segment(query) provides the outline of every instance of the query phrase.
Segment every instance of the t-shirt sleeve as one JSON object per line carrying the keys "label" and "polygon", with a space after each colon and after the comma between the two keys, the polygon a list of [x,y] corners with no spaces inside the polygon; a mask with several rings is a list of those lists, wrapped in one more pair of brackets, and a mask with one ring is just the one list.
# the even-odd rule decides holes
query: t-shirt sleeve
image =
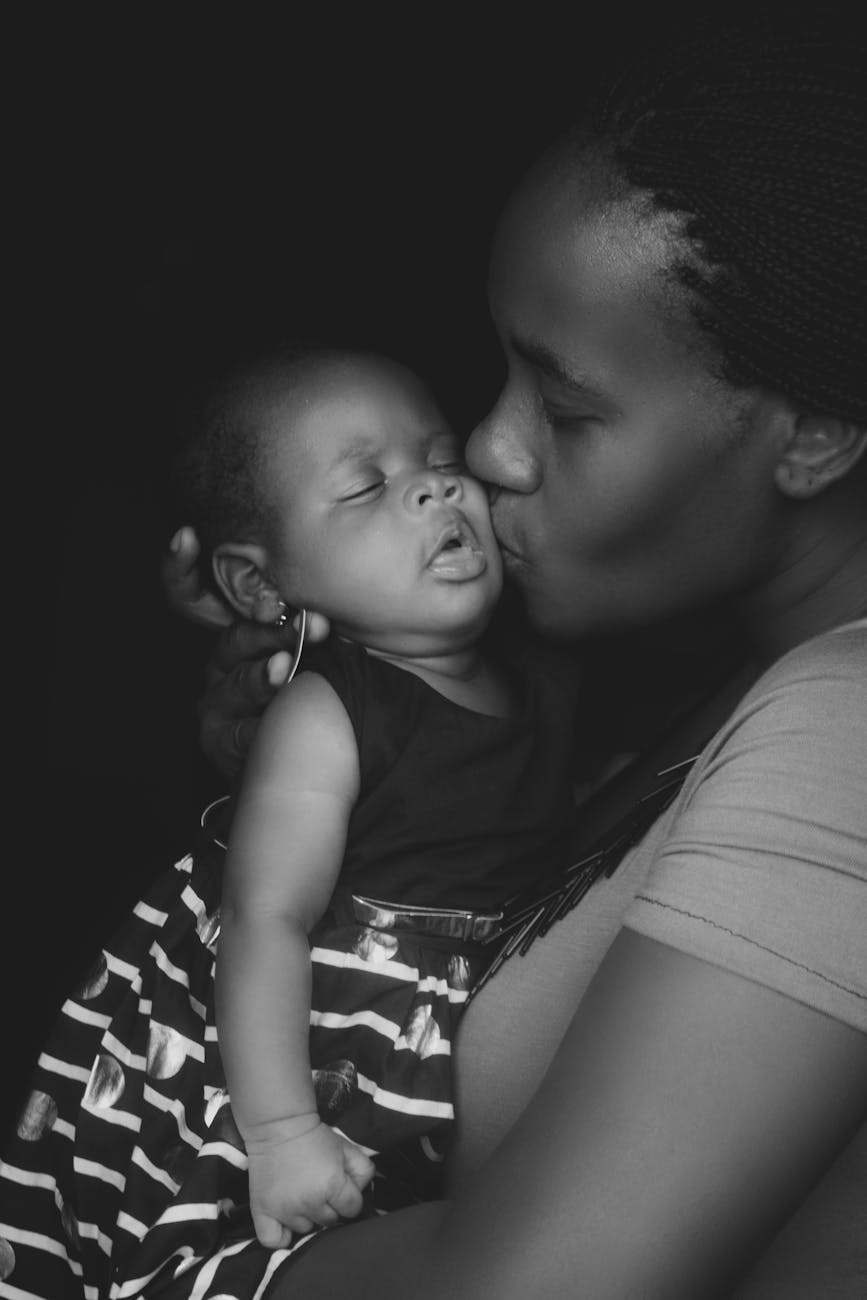
{"label": "t-shirt sleeve", "polygon": [[867,1032],[867,623],[826,635],[785,657],[759,681],[699,760],[680,797],[668,829],[645,882],[625,918],[626,927],[763,984]]}

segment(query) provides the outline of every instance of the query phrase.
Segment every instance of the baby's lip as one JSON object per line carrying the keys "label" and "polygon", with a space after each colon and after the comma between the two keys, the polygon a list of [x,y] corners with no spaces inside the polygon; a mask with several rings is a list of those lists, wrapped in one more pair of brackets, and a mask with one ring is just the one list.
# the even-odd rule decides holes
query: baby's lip
{"label": "baby's lip", "polygon": [[473,528],[463,516],[456,516],[440,531],[426,561],[426,568],[441,581],[454,582],[467,582],[479,577],[487,570],[488,558]]}
{"label": "baby's lip", "polygon": [[454,543],[458,544],[454,549],[465,546],[469,549],[475,551],[482,551],[474,530],[467,520],[463,516],[451,519],[440,532],[433,547],[427,556],[426,564],[430,564],[447,549],[452,549]]}

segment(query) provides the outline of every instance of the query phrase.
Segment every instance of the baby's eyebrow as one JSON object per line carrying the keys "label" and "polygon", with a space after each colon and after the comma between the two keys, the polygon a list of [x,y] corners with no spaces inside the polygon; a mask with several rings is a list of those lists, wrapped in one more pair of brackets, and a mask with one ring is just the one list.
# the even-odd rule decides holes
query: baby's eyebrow
{"label": "baby's eyebrow", "polygon": [[378,445],[375,440],[366,435],[361,434],[352,439],[337,452],[327,468],[329,472],[336,470],[349,461],[358,460],[370,456],[376,452]]}

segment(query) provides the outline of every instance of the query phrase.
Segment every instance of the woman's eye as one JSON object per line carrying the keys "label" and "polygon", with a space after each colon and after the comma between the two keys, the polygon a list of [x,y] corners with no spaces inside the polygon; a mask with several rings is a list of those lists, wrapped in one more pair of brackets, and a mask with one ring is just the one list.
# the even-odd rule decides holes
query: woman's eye
{"label": "woman's eye", "polygon": [[592,421],[593,417],[570,410],[554,407],[544,403],[543,408],[545,420],[550,426],[556,429],[575,429]]}

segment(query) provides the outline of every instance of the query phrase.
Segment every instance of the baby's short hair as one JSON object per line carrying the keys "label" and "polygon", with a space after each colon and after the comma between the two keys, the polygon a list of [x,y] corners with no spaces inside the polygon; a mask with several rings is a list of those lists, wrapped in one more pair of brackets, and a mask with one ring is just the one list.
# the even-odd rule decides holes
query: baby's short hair
{"label": "baby's short hair", "polygon": [[282,386],[320,362],[337,361],[358,354],[354,348],[294,342],[280,344],[236,364],[188,394],[183,404],[179,452],[173,474],[173,507],[179,519],[195,528],[208,569],[211,552],[223,542],[265,542],[271,522],[271,507],[263,491],[263,468],[268,450],[263,423],[255,409],[255,398],[279,377]]}

